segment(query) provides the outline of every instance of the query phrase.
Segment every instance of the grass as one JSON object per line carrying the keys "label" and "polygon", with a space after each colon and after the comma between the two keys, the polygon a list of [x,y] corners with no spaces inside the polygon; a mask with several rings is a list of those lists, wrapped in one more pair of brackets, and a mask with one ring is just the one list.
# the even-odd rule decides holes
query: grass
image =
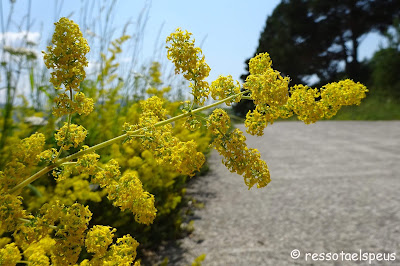
{"label": "grass", "polygon": [[330,120],[400,120],[400,100],[396,100],[391,98],[387,98],[380,96],[374,95],[369,95],[362,102],[359,106],[343,106],[336,115]]}
{"label": "grass", "polygon": [[[400,120],[400,99],[396,99],[375,95],[369,95],[366,99],[362,100],[362,103],[358,106],[344,106],[340,109],[336,115],[329,120],[393,120]],[[227,109],[226,111],[231,114],[231,119],[234,124],[244,123],[244,118],[239,117],[234,115],[231,109]],[[287,119],[279,119],[276,121],[298,121],[296,115]]]}

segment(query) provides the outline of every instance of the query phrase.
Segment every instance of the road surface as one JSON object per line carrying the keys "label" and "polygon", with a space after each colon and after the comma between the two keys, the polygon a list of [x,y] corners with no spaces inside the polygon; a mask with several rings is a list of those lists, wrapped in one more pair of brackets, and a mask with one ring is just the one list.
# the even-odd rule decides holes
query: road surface
{"label": "road surface", "polygon": [[[254,188],[248,190],[241,176],[230,172],[222,165],[220,157],[214,150],[209,158],[210,170],[207,176],[197,178],[190,186],[188,194],[205,203],[205,207],[195,211],[194,220],[195,231],[189,236],[179,241],[179,246],[171,246],[164,251],[163,256],[169,256],[170,265],[186,265],[199,255],[205,252],[206,258],[202,265],[400,265],[400,121],[379,121],[375,122],[357,121],[323,121],[307,126],[301,122],[278,122],[266,128],[262,137],[254,137],[246,134],[248,146],[258,149],[269,167],[272,181],[267,187],[260,189]],[[240,130],[245,131],[244,125],[237,125]]]}

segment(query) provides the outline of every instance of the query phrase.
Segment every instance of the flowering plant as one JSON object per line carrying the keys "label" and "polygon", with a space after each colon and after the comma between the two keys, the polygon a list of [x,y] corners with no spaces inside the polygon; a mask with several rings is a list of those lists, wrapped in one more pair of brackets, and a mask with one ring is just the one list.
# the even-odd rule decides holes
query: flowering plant
{"label": "flowering plant", "polygon": [[[53,69],[50,81],[59,92],[56,98],[53,113],[56,117],[66,116],[66,122],[53,136],[59,148],[45,149],[45,136],[38,132],[21,141],[13,154],[12,159],[0,173],[0,233],[8,236],[0,239],[6,244],[0,251],[0,265],[14,265],[21,263],[36,265],[122,265],[141,264],[135,258],[139,243],[128,234],[113,241],[116,229],[103,225],[88,227],[92,214],[88,207],[79,203],[63,204],[57,200],[43,204],[35,217],[23,208],[22,190],[36,180],[48,173],[52,174],[57,182],[68,180],[71,170],[88,176],[91,184],[97,184],[117,208],[131,211],[137,222],[148,225],[156,218],[155,197],[144,189],[137,171],[126,171],[121,174],[119,164],[115,159],[111,159],[105,164],[100,164],[97,150],[119,142],[139,144],[142,149],[151,151],[158,164],[167,167],[174,167],[179,174],[193,176],[200,168],[206,159],[194,140],[182,141],[173,134],[173,122],[194,132],[204,125],[213,136],[212,146],[224,157],[222,161],[230,171],[243,175],[245,184],[251,189],[255,184],[258,188],[265,187],[270,181],[270,174],[266,162],[261,159],[258,150],[246,147],[244,134],[238,129],[230,131],[230,117],[223,109],[215,108],[207,118],[199,114],[203,111],[224,104],[228,105],[243,100],[253,100],[256,106],[255,110],[248,113],[245,122],[249,134],[262,135],[265,127],[279,118],[287,118],[294,115],[306,123],[313,123],[323,118],[330,118],[344,105],[360,104],[367,90],[362,84],[347,80],[328,84],[317,90],[301,85],[289,86],[289,79],[273,69],[271,59],[267,53],[257,55],[249,63],[250,74],[243,85],[229,77],[221,76],[210,84],[205,80],[211,71],[200,48],[196,47],[190,33],[179,28],[167,38],[168,57],[175,65],[176,74],[181,73],[190,83],[193,99],[185,103],[180,114],[170,117],[161,97],[153,96],[141,103],[141,113],[136,124],[124,123],[123,134],[90,147],[83,144],[89,133],[82,125],[72,123],[73,115],[86,116],[93,112],[94,102],[81,91],[80,86],[86,75],[84,69],[88,62],[86,58],[89,48],[77,24],[66,18],[61,18],[56,24],[52,42],[44,56],[46,66]],[[91,255],[89,259],[78,260],[83,250]],[[208,105],[204,105],[209,95],[216,101]],[[78,152],[67,153],[80,147]]]}

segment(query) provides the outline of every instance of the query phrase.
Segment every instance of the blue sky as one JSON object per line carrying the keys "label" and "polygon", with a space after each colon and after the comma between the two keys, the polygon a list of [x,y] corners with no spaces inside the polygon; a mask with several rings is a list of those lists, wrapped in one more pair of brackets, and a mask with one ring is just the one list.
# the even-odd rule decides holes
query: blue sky
{"label": "blue sky", "polygon": [[[150,2],[143,0],[119,0],[116,5],[113,20],[113,28],[117,37],[126,22],[131,19],[134,27],[141,12],[147,7],[148,14],[141,51],[138,55],[140,62],[148,62],[154,58],[156,43],[158,48],[163,40],[178,27],[192,32],[198,45],[202,47],[207,63],[212,67],[209,80],[213,80],[220,75],[231,75],[237,80],[245,71],[245,60],[252,56],[258,44],[259,36],[264,27],[267,16],[271,14],[273,10],[280,0],[251,0],[243,1],[221,0],[183,1],[179,0],[154,0]],[[81,0],[54,1],[46,0],[32,0],[32,9],[31,20],[34,21],[32,31],[41,33],[42,39],[47,39],[53,29],[52,23],[61,16],[69,16],[78,23],[83,19],[80,14]],[[378,47],[381,40],[374,34],[366,37],[360,47],[360,58],[370,57]],[[26,11],[28,0],[17,1],[16,20],[24,15]],[[96,3],[93,14],[95,14],[101,0],[89,0],[88,3]],[[3,8],[7,12],[8,1],[4,1]],[[56,11],[57,2],[60,9]]]}

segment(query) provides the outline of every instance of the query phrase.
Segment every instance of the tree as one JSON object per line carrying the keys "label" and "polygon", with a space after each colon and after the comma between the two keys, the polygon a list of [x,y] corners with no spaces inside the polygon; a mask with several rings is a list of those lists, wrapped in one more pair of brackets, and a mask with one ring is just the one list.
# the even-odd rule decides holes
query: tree
{"label": "tree", "polygon": [[399,75],[400,63],[400,20],[396,20],[394,24],[394,32],[387,32],[386,36],[388,40],[388,47],[383,47],[375,53],[369,63],[370,67],[372,71],[371,76],[371,85],[375,91],[383,96],[392,98],[396,99],[400,99],[400,79]]}
{"label": "tree", "polygon": [[[400,1],[392,0],[337,0],[333,1],[313,0],[283,0],[267,19],[265,27],[260,36],[258,47],[255,54],[266,52],[271,54],[274,69],[291,78],[292,83],[306,83],[310,85],[321,85],[342,78],[351,78],[358,81],[365,82],[368,76],[365,72],[365,66],[358,59],[358,51],[360,43],[369,32],[385,32],[395,18],[400,16]],[[235,113],[240,114],[247,112],[249,104],[234,106]],[[244,81],[248,74],[248,69],[247,74],[241,75]]]}
{"label": "tree", "polygon": [[[334,39],[327,51],[333,50],[339,60],[345,63],[344,69],[342,70],[347,77],[363,81],[362,66],[358,60],[358,54],[359,46],[365,35],[371,32],[378,32],[382,34],[391,26],[395,18],[400,17],[400,2],[393,0],[344,0],[328,1],[314,0],[310,1],[310,12],[313,13],[318,24],[325,25],[336,25],[334,32]],[[325,60],[330,60],[327,56]],[[320,80],[326,81],[324,78]]]}

